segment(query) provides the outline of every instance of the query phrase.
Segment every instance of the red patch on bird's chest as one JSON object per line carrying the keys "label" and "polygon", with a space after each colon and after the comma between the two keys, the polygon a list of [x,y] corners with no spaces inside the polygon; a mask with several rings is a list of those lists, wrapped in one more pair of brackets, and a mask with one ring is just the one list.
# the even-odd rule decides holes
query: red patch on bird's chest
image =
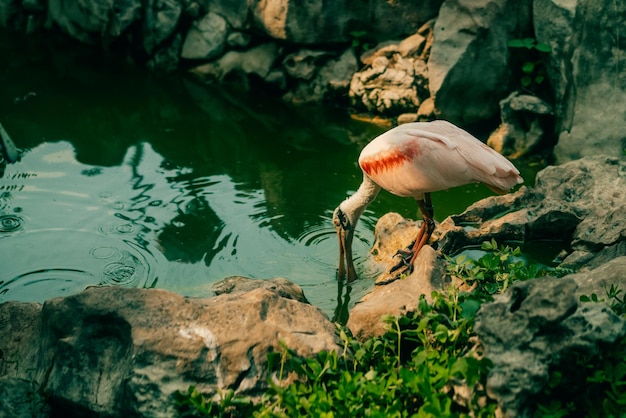
{"label": "red patch on bird's chest", "polygon": [[392,170],[412,160],[421,154],[421,151],[417,144],[411,144],[398,148],[384,151],[365,158],[359,163],[362,169],[369,177],[388,171]]}

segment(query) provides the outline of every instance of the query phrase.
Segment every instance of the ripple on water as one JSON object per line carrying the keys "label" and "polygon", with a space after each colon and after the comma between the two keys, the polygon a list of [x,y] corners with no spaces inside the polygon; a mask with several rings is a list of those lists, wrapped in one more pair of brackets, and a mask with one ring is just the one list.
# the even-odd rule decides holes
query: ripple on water
{"label": "ripple on water", "polygon": [[15,232],[21,230],[23,226],[24,221],[21,217],[15,214],[4,214],[0,216],[0,234],[6,234]]}
{"label": "ripple on water", "polygon": [[330,224],[324,223],[326,224],[322,224],[310,225],[306,226],[298,237],[297,241],[302,243],[306,246],[316,246],[321,244],[330,239],[335,239],[336,233],[334,227]]}
{"label": "ripple on water", "polygon": [[[91,285],[121,285],[129,287],[153,287],[158,279],[161,254],[135,242],[132,236],[126,236],[127,232],[108,235],[90,231],[53,229],[30,231],[14,236],[9,240],[0,240],[0,302],[8,300],[41,301],[78,292]],[[126,231],[127,225],[121,229]]]}

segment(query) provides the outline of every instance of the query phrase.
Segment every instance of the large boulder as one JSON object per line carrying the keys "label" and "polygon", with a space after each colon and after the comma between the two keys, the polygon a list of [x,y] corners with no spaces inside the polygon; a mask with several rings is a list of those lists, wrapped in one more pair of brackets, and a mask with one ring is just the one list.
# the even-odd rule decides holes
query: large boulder
{"label": "large boulder", "polygon": [[472,124],[490,119],[498,114],[499,101],[509,94],[512,82],[507,41],[517,38],[531,27],[531,0],[514,1],[500,0],[481,0],[477,1],[447,0],[442,6],[434,28],[434,40],[428,62],[429,86],[438,117],[460,124]]}
{"label": "large boulder", "polygon": [[495,298],[494,302],[482,305],[477,315],[475,329],[484,350],[484,354],[493,364],[488,377],[486,390],[489,396],[496,399],[505,417],[531,417],[536,410],[535,403],[529,400],[548,386],[551,373],[561,370],[565,376],[568,370],[575,366],[569,362],[573,352],[591,358],[598,355],[605,347],[618,341],[626,335],[626,321],[613,313],[606,304],[588,303],[584,304],[580,302],[577,282],[573,278],[565,277],[560,279],[546,278],[517,283],[511,286],[506,293]]}
{"label": "large boulder", "polygon": [[[0,305],[0,349],[5,354],[0,360],[1,374],[13,379],[27,379],[45,394],[56,416],[125,416],[168,417],[175,416],[175,393],[194,385],[210,398],[223,388],[230,388],[241,394],[258,396],[267,388],[269,375],[266,365],[268,352],[281,350],[282,341],[300,355],[309,356],[322,350],[337,350],[335,327],[319,309],[264,288],[201,299],[186,298],[168,291],[152,289],[130,289],[118,287],[92,287],[77,295],[47,301],[43,306],[10,302]],[[15,330],[21,326],[34,332],[29,334]],[[10,362],[18,358],[19,369]]]}
{"label": "large boulder", "polygon": [[626,78],[623,73],[626,66],[626,45],[621,34],[626,32],[626,2],[608,2],[601,0],[568,1],[546,0],[533,0],[534,26],[537,40],[549,44],[552,50],[547,63],[547,72],[554,92],[558,142],[555,148],[555,156],[558,162],[564,162],[590,155],[600,155],[621,156],[626,148],[626,141],[622,130],[626,108]]}

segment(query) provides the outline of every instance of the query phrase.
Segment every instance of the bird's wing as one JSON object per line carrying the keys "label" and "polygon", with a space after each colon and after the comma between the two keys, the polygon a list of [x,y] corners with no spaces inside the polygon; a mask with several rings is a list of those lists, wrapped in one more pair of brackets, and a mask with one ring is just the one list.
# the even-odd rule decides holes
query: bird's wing
{"label": "bird's wing", "polygon": [[455,149],[467,165],[465,169],[469,171],[474,179],[500,191],[505,191],[522,182],[519,172],[514,165],[500,154],[464,130],[446,121],[438,120],[421,126],[420,128],[432,134],[431,139],[441,141],[441,137],[445,137],[447,140],[456,144]]}

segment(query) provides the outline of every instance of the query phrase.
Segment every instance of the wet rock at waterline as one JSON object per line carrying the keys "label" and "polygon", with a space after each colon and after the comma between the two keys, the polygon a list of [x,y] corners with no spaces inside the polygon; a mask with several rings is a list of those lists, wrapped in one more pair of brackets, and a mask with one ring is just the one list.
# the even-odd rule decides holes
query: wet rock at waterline
{"label": "wet rock at waterline", "polygon": [[[267,386],[267,353],[279,350],[281,340],[301,355],[308,356],[320,351],[337,349],[335,327],[317,307],[282,297],[276,292],[262,288],[204,299],[185,298],[165,290],[112,287],[92,287],[77,295],[47,301],[40,310],[32,308],[42,305],[10,302],[0,305],[0,372],[9,378],[34,381],[48,398],[54,412],[74,411],[107,416],[139,415],[146,417],[175,417],[173,393],[178,390],[185,391],[192,384],[210,396],[217,393],[218,388],[231,388],[242,394],[259,395]],[[13,331],[24,324],[24,317],[32,332],[31,336],[18,341]]]}
{"label": "wet rock at waterline", "polygon": [[560,240],[567,249],[560,257],[562,267],[577,269],[587,266],[595,267],[606,261],[609,254],[612,258],[626,254],[626,218],[622,210],[626,205],[626,161],[613,157],[598,156],[585,158],[558,166],[551,166],[538,173],[535,187],[522,187],[515,193],[487,198],[476,203],[461,214],[447,218],[435,230],[434,236],[440,250],[449,254],[468,246],[476,246],[491,238],[524,242],[535,240]]}
{"label": "wet rock at waterline", "polygon": [[483,304],[476,318],[475,331],[479,338],[485,354],[493,363],[487,382],[487,393],[498,401],[505,417],[519,417],[532,416],[534,403],[529,401],[532,396],[542,391],[549,381],[550,374],[562,369],[564,375],[568,375],[567,370],[577,366],[569,361],[573,352],[579,353],[582,357],[597,355],[604,346],[614,343],[626,335],[626,321],[614,314],[606,304],[580,302],[577,281],[569,277],[559,279],[547,278],[514,283],[505,294],[496,297],[493,303]]}
{"label": "wet rock at waterline", "polygon": [[429,300],[432,291],[445,289],[450,280],[446,277],[443,263],[431,246],[424,246],[416,258],[414,271],[407,277],[395,280],[387,273],[383,273],[379,279],[386,280],[377,285],[374,290],[359,301],[350,312],[350,316],[346,325],[357,339],[362,340],[372,337],[383,335],[386,330],[386,325],[381,321],[382,317],[387,315],[400,316],[417,311],[422,294]]}
{"label": "wet rock at waterline", "polygon": [[307,300],[301,287],[294,283],[284,278],[275,278],[263,280],[253,279],[240,276],[231,276],[213,284],[211,288],[216,295],[237,293],[238,292],[248,292],[260,288],[268,290],[273,292],[284,298],[291,299],[304,303],[309,303]]}

